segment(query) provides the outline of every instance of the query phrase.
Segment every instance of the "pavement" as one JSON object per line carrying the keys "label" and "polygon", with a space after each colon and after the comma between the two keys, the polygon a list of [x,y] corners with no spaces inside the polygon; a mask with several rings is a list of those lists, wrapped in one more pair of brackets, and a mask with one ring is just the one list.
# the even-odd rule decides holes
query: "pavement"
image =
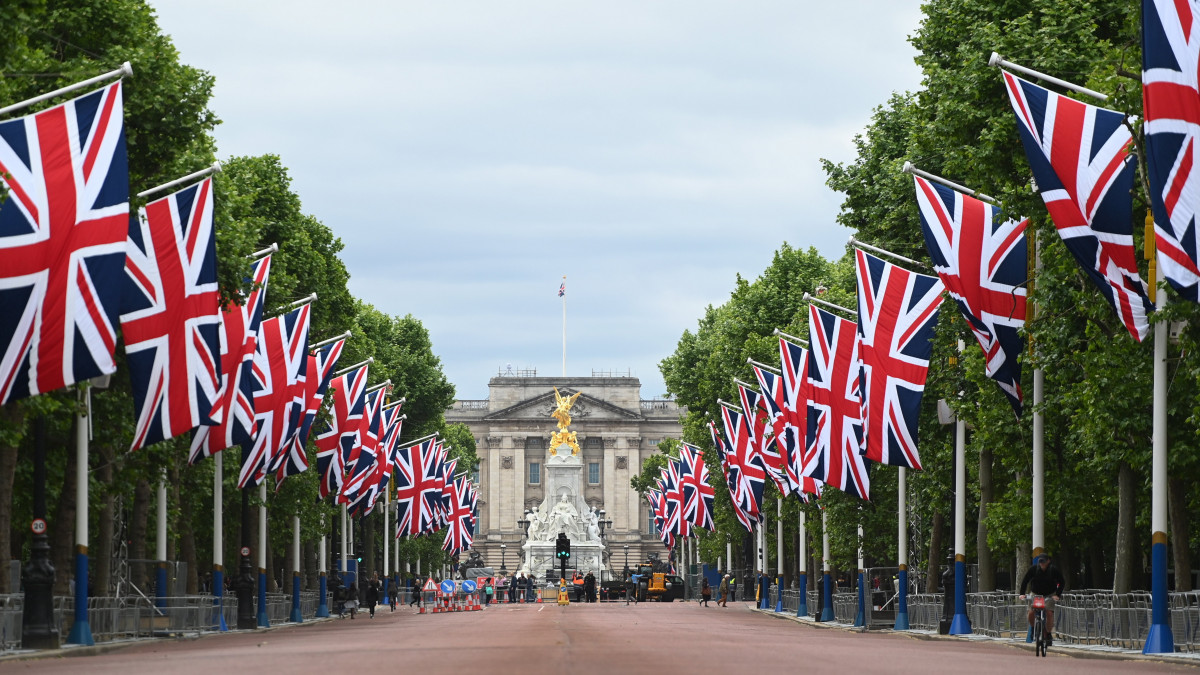
{"label": "pavement", "polygon": [[1198,672],[1192,664],[1150,659],[1134,662],[1112,658],[1076,658],[1055,647],[1046,659],[1036,659],[1031,652],[1006,643],[883,632],[862,633],[842,627],[823,627],[752,609],[748,603],[703,607],[694,602],[628,604],[623,603],[494,605],[483,611],[420,615],[404,606],[393,613],[384,608],[372,620],[363,612],[357,618],[283,625],[272,629],[204,635],[197,638],[144,641],[107,646],[107,651],[74,658],[52,653],[0,660],[0,672],[57,673],[71,669],[99,675],[151,672],[173,675],[255,672],[317,673],[366,668],[383,672],[582,673],[743,673],[747,672],[928,673],[1011,674],[1023,666],[1090,674]]}

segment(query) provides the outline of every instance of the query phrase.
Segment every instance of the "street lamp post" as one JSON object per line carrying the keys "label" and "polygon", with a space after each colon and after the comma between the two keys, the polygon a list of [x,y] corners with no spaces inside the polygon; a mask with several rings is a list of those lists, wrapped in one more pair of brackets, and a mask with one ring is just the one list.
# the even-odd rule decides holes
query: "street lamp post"
{"label": "street lamp post", "polygon": [[502,543],[500,546],[502,554],[502,563],[500,572],[502,576],[507,576],[506,563],[506,551],[507,545]]}

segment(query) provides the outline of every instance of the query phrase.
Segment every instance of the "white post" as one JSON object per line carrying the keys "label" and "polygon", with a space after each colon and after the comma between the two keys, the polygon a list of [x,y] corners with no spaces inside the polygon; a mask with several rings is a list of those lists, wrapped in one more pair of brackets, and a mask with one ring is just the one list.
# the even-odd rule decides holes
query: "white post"
{"label": "white post", "polygon": [[324,514],[321,515],[321,535],[319,543],[318,558],[318,572],[324,574],[328,572],[327,559],[327,548],[326,550],[327,539],[324,520]]}
{"label": "white post", "polygon": [[[807,553],[806,530],[806,515],[802,508],[799,513],[799,543],[798,547],[799,569],[799,574],[807,574]],[[801,589],[802,593],[805,589]]]}
{"label": "white post", "polygon": [[219,452],[214,455],[214,487],[213,491],[214,501],[213,557],[215,570],[223,571],[223,463],[224,452]]}
{"label": "white post", "polygon": [[418,556],[416,560],[416,573],[419,578],[421,574],[421,558]]}
{"label": "white post", "polygon": [[341,557],[339,563],[339,570],[342,574],[342,582],[344,585],[346,580],[344,574],[348,569],[347,561],[348,551],[348,520],[347,505],[343,504],[341,508]]}
{"label": "white post", "polygon": [[822,535],[823,533],[822,570],[823,574],[829,574],[831,570],[830,563],[830,543],[828,525],[827,520],[828,514],[827,510],[822,509]]}
{"label": "white post", "polygon": [[300,537],[301,527],[299,515],[293,515],[293,571],[296,576],[299,576],[301,572],[300,558],[301,552],[301,541]]}
{"label": "white post", "polygon": [[726,550],[726,564],[728,568],[732,568],[731,541],[727,539]]}
{"label": "white post", "polygon": [[[157,511],[156,546],[156,555],[158,562],[167,561],[167,509],[166,470],[164,469],[162,477],[157,487]],[[86,482],[86,474],[84,478]]]}
{"label": "white post", "polygon": [[906,467],[899,467],[898,478],[898,563],[899,569],[906,569],[908,556],[907,547],[906,504]]}
{"label": "white post", "polygon": [[965,560],[966,538],[966,473],[965,450],[966,423],[960,417],[956,423],[955,454],[955,512],[954,553],[956,562]]}
{"label": "white post", "polygon": [[385,490],[385,500],[383,512],[382,528],[383,530],[382,538],[383,546],[383,576],[387,577],[390,570],[390,547],[388,544],[388,530],[389,516],[390,496],[390,490]]}
{"label": "white post", "polygon": [[777,519],[776,528],[777,550],[777,574],[780,580],[779,582],[782,586],[782,576],[784,572],[784,541],[782,511],[782,498],[777,500]]}

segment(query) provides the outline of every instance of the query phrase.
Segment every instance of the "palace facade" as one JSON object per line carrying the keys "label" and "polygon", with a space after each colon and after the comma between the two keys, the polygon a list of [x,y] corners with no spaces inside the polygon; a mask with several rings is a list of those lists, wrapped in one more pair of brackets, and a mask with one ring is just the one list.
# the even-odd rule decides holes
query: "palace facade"
{"label": "palace facade", "polygon": [[610,569],[621,570],[627,558],[631,565],[653,550],[665,558],[666,550],[654,530],[648,502],[631,488],[631,478],[639,472],[643,460],[655,452],[661,439],[680,438],[682,410],[672,400],[642,400],[639,378],[626,376],[562,377],[523,376],[520,372],[491,378],[487,400],[459,400],[445,413],[447,423],[466,423],[476,440],[478,457],[479,514],[474,547],[490,566],[514,571],[521,566],[525,512],[537,508],[545,497],[545,463],[550,455],[549,441],[556,428],[554,387],[563,395],[580,394],[570,411],[572,419],[570,429],[577,434],[583,465],[584,500],[589,507],[604,510],[604,519],[613,523],[603,531]]}

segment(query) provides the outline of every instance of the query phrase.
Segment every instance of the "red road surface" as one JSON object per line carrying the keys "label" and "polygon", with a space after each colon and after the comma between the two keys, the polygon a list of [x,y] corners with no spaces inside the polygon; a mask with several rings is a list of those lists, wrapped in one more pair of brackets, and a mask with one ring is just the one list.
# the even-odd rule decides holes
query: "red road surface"
{"label": "red road surface", "polygon": [[423,673],[720,673],[727,675],[746,673],[955,673],[971,675],[998,673],[1008,675],[1032,668],[1047,672],[1126,673],[1197,672],[1186,664],[1071,657],[1055,653],[1037,660],[1032,652],[1006,645],[954,639],[927,640],[899,634],[864,634],[809,626],[749,611],[745,605],[703,608],[694,603],[625,605],[602,603],[559,607],[555,605],[495,605],[484,611],[420,616],[406,609],[393,614],[383,609],[372,621],[362,612],[357,618],[190,639],[149,641],[101,655],[0,662],[0,672],[115,674],[136,673],[231,675],[238,673],[336,673],[349,671]]}

